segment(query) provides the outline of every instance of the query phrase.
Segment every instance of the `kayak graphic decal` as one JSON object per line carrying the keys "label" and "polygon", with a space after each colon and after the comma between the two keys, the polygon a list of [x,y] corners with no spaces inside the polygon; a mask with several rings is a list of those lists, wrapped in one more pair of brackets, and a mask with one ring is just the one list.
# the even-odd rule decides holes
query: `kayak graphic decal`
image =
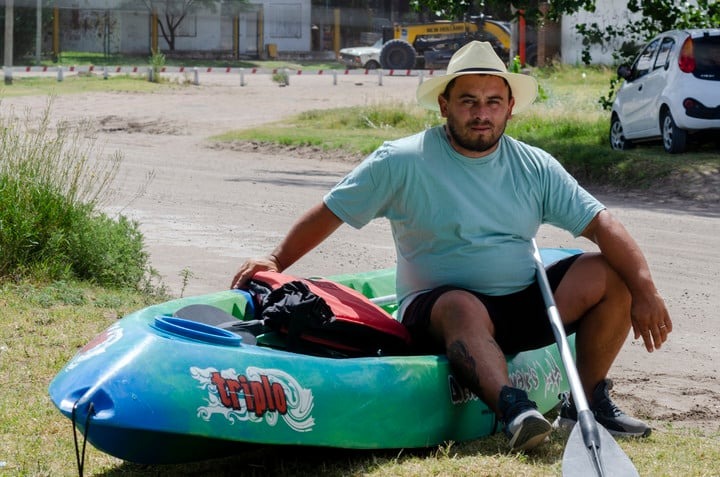
{"label": "kayak graphic decal", "polygon": [[82,362],[103,353],[113,344],[120,340],[123,335],[123,330],[119,323],[115,323],[94,338],[82,348],[66,367],[65,370],[69,371],[71,370]]}
{"label": "kayak graphic decal", "polygon": [[541,385],[544,385],[544,391],[545,395],[556,395],[560,392],[560,387],[563,377],[560,368],[551,352],[547,350],[545,352],[544,364],[537,360],[531,365],[515,369],[510,375],[510,380],[513,386],[529,392],[539,389]]}
{"label": "kayak graphic decal", "polygon": [[255,367],[248,367],[243,375],[232,368],[220,371],[214,368],[205,368],[191,367],[190,372],[193,378],[200,382],[200,388],[208,391],[208,396],[205,400],[208,405],[198,407],[197,416],[208,422],[214,414],[220,414],[233,424],[238,421],[263,422],[275,427],[280,417],[293,430],[299,432],[310,432],[314,425],[314,419],[311,414],[314,404],[312,391],[301,386],[295,378],[283,371],[275,369],[263,369]]}
{"label": "kayak graphic decal", "polygon": [[448,377],[448,382],[450,390],[451,402],[456,405],[465,403],[469,401],[478,399],[476,395],[468,388],[460,384],[454,376],[450,374]]}
{"label": "kayak graphic decal", "polygon": [[[538,389],[543,384],[545,396],[559,394],[563,378],[561,370],[555,358],[551,352],[546,350],[545,353],[544,364],[539,361],[535,361],[530,365],[516,368],[509,376],[512,386],[518,388],[522,389],[529,393]],[[451,402],[456,405],[462,404],[472,400],[478,399],[476,395],[466,387],[460,384],[453,375],[448,375],[448,383],[450,391]]]}

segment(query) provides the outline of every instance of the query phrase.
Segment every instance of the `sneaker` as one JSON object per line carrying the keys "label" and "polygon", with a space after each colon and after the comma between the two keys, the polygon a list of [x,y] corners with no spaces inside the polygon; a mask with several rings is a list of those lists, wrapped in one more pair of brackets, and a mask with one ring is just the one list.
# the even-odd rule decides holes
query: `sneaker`
{"label": "sneaker", "polygon": [[552,429],[551,424],[537,410],[536,402],[529,400],[526,392],[520,389],[503,386],[500,394],[499,407],[505,423],[504,430],[509,439],[509,448],[514,451],[526,451],[534,448],[544,441]]}
{"label": "sneaker", "polygon": [[[593,392],[591,410],[597,422],[607,429],[611,435],[629,437],[648,437],[651,432],[651,428],[643,422],[627,415],[619,409],[609,396],[609,391],[612,387],[612,380],[603,380],[598,384]],[[560,411],[558,416],[552,427],[570,432],[577,422],[577,410],[570,398],[570,393],[562,393]]]}

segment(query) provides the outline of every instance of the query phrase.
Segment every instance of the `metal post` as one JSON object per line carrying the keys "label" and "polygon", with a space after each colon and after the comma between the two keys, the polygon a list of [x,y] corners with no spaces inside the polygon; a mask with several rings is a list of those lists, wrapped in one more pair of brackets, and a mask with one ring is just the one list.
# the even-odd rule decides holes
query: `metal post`
{"label": "metal post", "polygon": [[57,76],[57,80],[58,82],[62,82],[64,79],[64,70],[62,66],[59,66],[58,69]]}
{"label": "metal post", "polygon": [[286,68],[284,68],[283,73],[284,80],[285,84],[285,86],[289,86],[290,83],[289,78],[289,70]]}
{"label": "metal post", "polygon": [[109,76],[108,68],[109,67],[105,66],[103,68],[103,79],[107,80]]}
{"label": "metal post", "polygon": [[42,24],[42,0],[37,0],[36,5],[36,63],[39,65],[41,62],[42,44],[41,46]]}
{"label": "metal post", "polygon": [[378,82],[378,86],[382,86],[383,84],[383,71],[381,68],[377,70]]}
{"label": "metal post", "polygon": [[194,85],[198,86],[199,84],[199,72],[197,67],[193,68],[193,75],[194,79],[193,81]]}
{"label": "metal post", "polygon": [[5,84],[8,85],[12,84],[13,45],[14,17],[14,7],[13,0],[6,0],[5,5],[5,20],[4,43],[4,61],[3,66]]}
{"label": "metal post", "polygon": [[240,86],[243,87],[246,85],[244,75],[244,68],[240,68],[239,73],[240,71]]}
{"label": "metal post", "polygon": [[337,72],[333,70],[332,72],[333,80],[333,85],[337,85]]}
{"label": "metal post", "polygon": [[422,84],[424,80],[424,71],[422,70],[420,70],[418,76],[419,80],[419,84]]}

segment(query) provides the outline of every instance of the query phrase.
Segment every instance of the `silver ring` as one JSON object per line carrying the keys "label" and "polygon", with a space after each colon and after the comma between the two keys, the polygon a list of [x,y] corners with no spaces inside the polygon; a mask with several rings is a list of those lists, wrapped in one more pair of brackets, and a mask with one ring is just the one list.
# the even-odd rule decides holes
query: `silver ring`
{"label": "silver ring", "polygon": [[659,326],[660,329],[665,328],[666,328],[666,325],[664,324]]}

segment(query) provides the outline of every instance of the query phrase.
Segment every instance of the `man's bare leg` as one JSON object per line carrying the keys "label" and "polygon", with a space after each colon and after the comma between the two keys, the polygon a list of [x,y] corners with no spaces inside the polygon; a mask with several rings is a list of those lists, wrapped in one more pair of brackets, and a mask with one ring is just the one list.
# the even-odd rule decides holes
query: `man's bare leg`
{"label": "man's bare leg", "polygon": [[577,368],[587,397],[591,404],[594,389],[607,375],[628,335],[631,325],[630,314],[631,296],[626,286],[614,270],[607,264],[602,256],[597,254],[585,254],[574,262],[560,283],[555,293],[556,304],[565,324],[579,320],[576,338]]}
{"label": "man's bare leg", "polygon": [[[602,256],[595,254],[587,254],[573,263],[558,287],[555,294],[558,310],[566,323],[579,319],[576,337],[577,366],[585,394],[598,422],[610,432],[619,436],[649,436],[652,429],[643,422],[626,415],[614,403],[609,395],[610,383],[606,378],[610,368],[626,339],[631,327],[631,296],[628,289],[617,273],[610,267]],[[570,396],[565,396],[555,426],[569,430],[577,421],[577,412]]]}
{"label": "man's bare leg", "polygon": [[445,344],[446,353],[452,369],[459,381],[479,397],[504,421],[510,447],[514,450],[529,450],[540,444],[551,431],[551,425],[537,410],[535,403],[530,401],[525,391],[510,386],[507,365],[504,354],[494,338],[494,326],[483,303],[470,293],[460,290],[452,290],[440,296],[433,307],[431,314],[431,329],[435,336]]}

